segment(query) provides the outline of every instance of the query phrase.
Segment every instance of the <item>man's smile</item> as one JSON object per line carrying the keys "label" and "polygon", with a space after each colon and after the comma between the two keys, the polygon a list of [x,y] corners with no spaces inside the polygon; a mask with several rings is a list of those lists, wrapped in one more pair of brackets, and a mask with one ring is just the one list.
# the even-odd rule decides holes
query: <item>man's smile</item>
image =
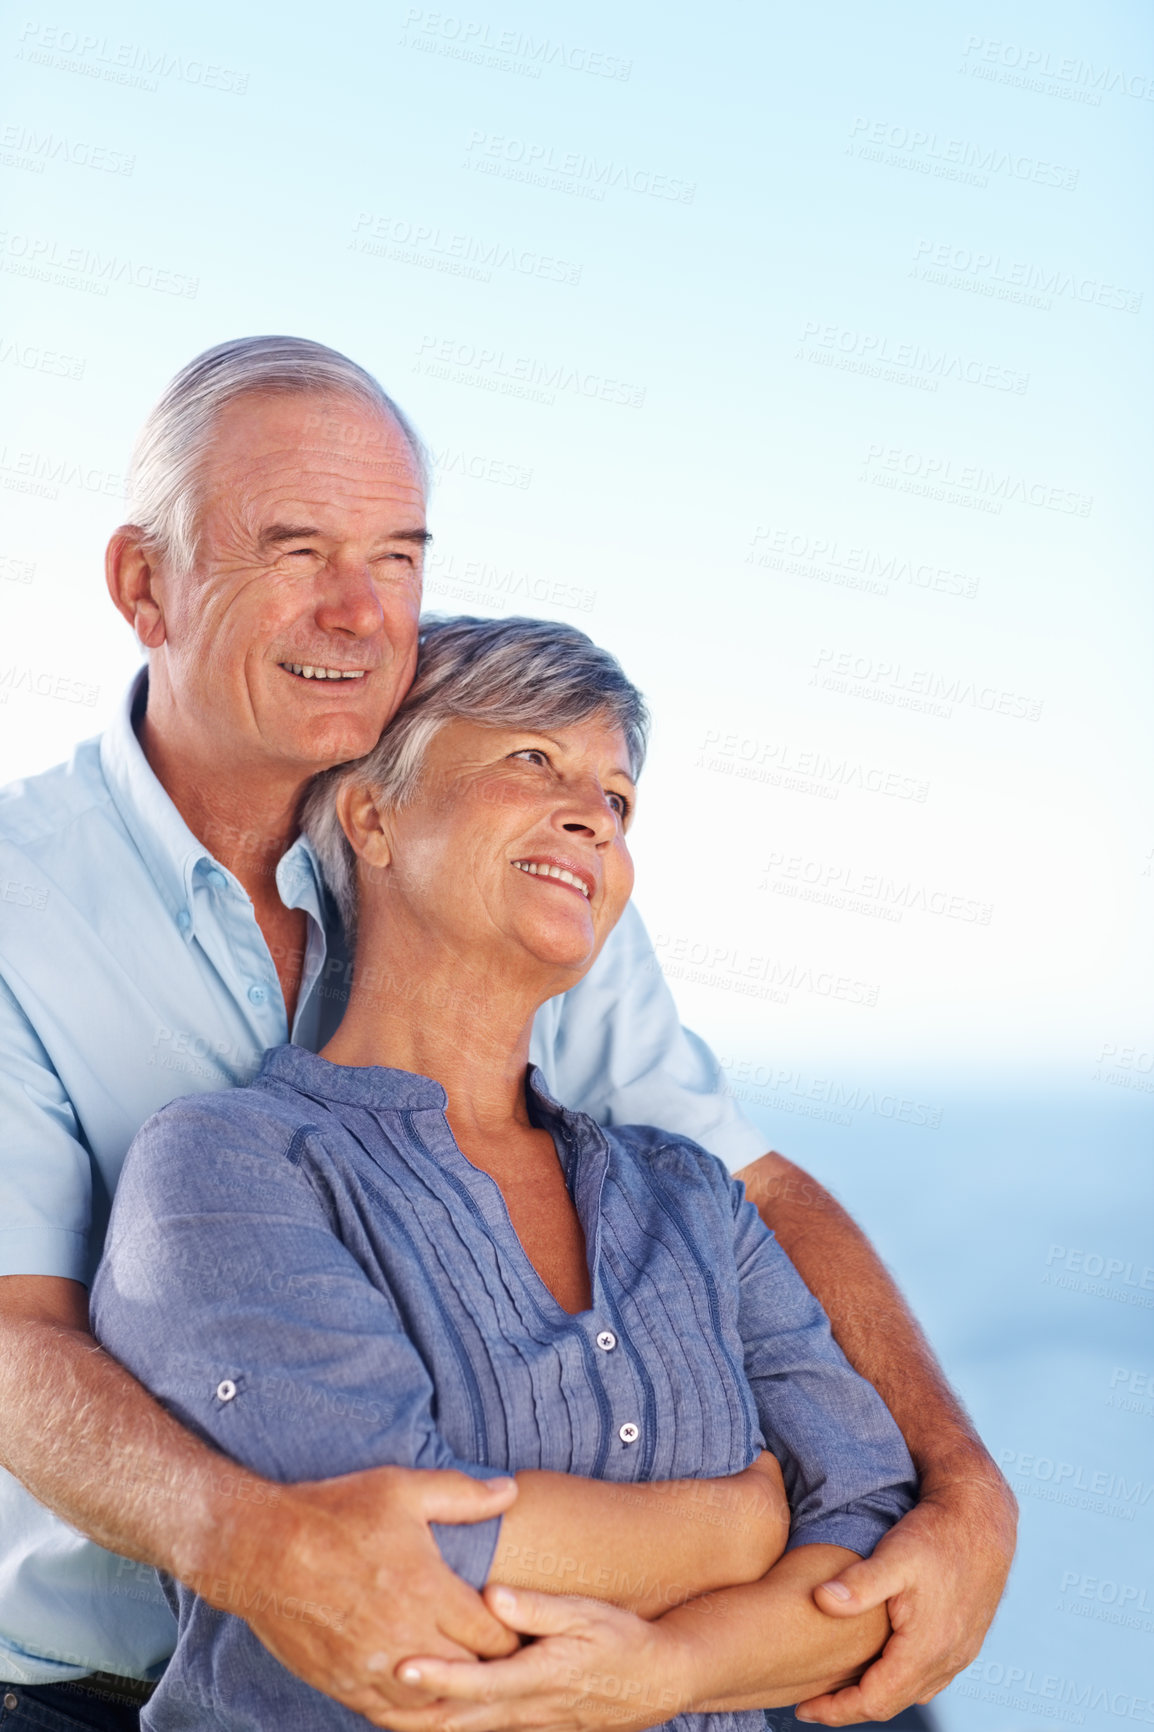
{"label": "man's smile", "polygon": [[281,662],[279,666],[288,673],[307,680],[358,680],[363,678],[368,670],[362,669],[337,669],[305,664],[296,664]]}

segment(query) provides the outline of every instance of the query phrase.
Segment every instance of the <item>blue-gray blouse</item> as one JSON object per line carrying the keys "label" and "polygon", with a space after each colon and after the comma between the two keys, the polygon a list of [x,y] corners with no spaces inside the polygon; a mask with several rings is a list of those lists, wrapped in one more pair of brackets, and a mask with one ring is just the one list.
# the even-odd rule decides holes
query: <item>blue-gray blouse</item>
{"label": "blue-gray blouse", "polygon": [[[97,1336],[185,1425],[258,1474],[286,1484],[385,1464],[460,1469],[480,1478],[537,1467],[625,1483],[738,1473],[766,1446],[780,1459],[792,1511],[791,1546],[827,1541],[866,1554],[914,1501],[914,1470],[897,1428],[877,1393],[848,1366],[817,1303],[722,1163],[683,1138],[646,1127],[605,1128],[551,1100],[537,1071],[527,1079],[531,1119],[553,1135],[585,1236],[592,1308],[572,1316],[553,1299],[522,1250],[496,1183],[464,1158],[446,1122],[444,1089],[429,1078],[388,1069],[338,1067],[296,1046],[272,1050],[252,1086],[175,1101],[147,1122],[133,1144],[115,1200],[106,1252],[92,1294]],[[172,1590],[180,1627],[176,1652],[141,1722],[153,1732],[199,1731],[209,1721],[222,1732],[318,1732],[368,1723],[296,1679],[267,1653],[240,1617],[216,1610],[179,1583]],[[487,1580],[500,1520],[434,1529],[445,1560],[475,1587]],[[764,1717],[754,1713],[679,1716],[679,1732],[755,1732]],[[341,1588],[318,1583],[316,1603],[298,1616],[335,1617]],[[275,1581],[245,1591],[275,1596]]]}

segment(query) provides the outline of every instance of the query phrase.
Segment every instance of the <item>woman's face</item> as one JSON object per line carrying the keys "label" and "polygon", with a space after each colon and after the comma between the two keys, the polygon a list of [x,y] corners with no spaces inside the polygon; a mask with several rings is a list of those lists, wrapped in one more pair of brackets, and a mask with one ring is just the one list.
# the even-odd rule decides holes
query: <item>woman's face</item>
{"label": "woman's face", "polygon": [[390,921],[402,912],[422,930],[447,941],[466,964],[521,970],[539,980],[543,967],[580,977],[591,964],[631,895],[634,867],[624,838],[636,800],[624,734],[605,714],[546,732],[456,720],[445,725],[429,745],[417,794],[406,808],[382,815],[389,867],[363,881],[362,918],[365,898],[385,895]]}

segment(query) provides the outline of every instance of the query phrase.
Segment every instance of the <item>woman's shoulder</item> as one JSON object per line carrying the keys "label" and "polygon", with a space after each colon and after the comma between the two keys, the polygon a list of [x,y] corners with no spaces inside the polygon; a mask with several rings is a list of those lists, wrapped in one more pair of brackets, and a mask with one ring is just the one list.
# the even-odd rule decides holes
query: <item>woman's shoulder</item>
{"label": "woman's shoulder", "polygon": [[709,1195],[729,1208],[733,1182],[723,1162],[689,1138],[650,1125],[623,1125],[603,1128],[622,1173],[631,1173],[649,1181],[667,1181],[681,1186],[690,1185],[694,1190]]}
{"label": "woman's shoulder", "polygon": [[263,1085],[263,1069],[248,1083],[234,1088],[202,1092],[175,1098],[146,1120],[134,1138],[128,1154],[125,1172],[160,1171],[175,1159],[186,1171],[191,1158],[201,1167],[217,1166],[222,1160],[235,1161],[238,1156],[282,1160],[309,1135],[320,1131],[319,1121],[331,1118],[327,1108],[283,1088],[271,1089]]}

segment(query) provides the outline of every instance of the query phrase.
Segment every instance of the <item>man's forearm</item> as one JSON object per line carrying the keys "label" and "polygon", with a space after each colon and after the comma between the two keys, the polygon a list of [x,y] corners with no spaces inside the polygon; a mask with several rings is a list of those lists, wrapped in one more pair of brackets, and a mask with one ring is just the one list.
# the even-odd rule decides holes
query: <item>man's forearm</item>
{"label": "man's forearm", "polygon": [[618,1484],[545,1471],[520,1472],[518,1500],[504,1517],[489,1581],[497,1584],[595,1598],[652,1619],[680,1603],[718,1589],[759,1580],[784,1551],[791,1517],[778,1464],[765,1454],[746,1472],[720,1479]]}
{"label": "man's forearm", "polygon": [[222,1457],[181,1427],[85,1330],[64,1323],[0,1316],[0,1461],[43,1505],[106,1549],[188,1579],[217,1567],[229,1529],[275,1499],[279,1490]]}
{"label": "man's forearm", "polygon": [[829,1316],[833,1333],[849,1361],[878,1391],[894,1416],[923,1480],[999,1475],[967,1415],[951,1390],[921,1330],[884,1265],[852,1218],[819,1183],[781,1156],[771,1152],[738,1174],[756,1208]]}

